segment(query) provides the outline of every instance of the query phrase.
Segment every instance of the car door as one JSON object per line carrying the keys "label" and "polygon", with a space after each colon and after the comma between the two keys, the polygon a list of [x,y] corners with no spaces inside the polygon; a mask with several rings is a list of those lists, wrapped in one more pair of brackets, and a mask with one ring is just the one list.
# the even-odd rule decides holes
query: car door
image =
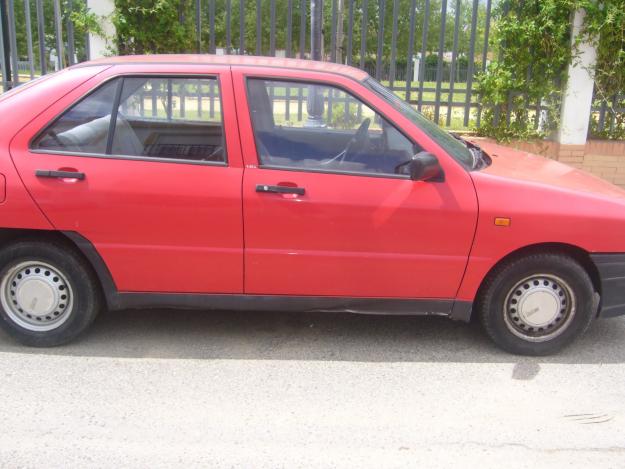
{"label": "car door", "polygon": [[243,253],[241,197],[242,165],[229,67],[177,65],[175,72],[167,65],[121,65],[112,68],[64,97],[36,118],[15,137],[11,145],[11,154],[22,179],[36,202],[57,230],[77,232],[91,242],[108,267],[118,290],[130,292],[241,293],[243,288]]}
{"label": "car door", "polygon": [[[233,69],[242,145],[246,166],[243,184],[245,240],[245,293],[356,297],[431,298],[455,298],[466,266],[476,224],[477,212],[476,195],[468,173],[422,132],[362,85],[346,77],[315,72],[287,71],[259,71],[249,68]],[[412,181],[400,169],[419,151],[436,153],[444,172],[444,181]],[[363,126],[366,142],[362,144]]]}

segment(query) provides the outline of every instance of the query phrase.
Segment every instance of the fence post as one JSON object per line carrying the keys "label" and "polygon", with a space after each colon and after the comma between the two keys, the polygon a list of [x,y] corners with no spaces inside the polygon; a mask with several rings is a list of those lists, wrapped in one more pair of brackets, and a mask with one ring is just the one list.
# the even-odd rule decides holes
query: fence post
{"label": "fence post", "polygon": [[[568,69],[568,78],[562,101],[560,124],[557,139],[560,145],[559,156],[582,156],[586,142],[592,105],[594,83],[593,74],[596,61],[596,51],[595,46],[589,39],[578,45],[578,56],[574,58]],[[571,36],[571,47],[574,48],[576,39],[582,32],[586,12],[582,8],[573,13]]]}
{"label": "fence post", "polygon": [[1,48],[0,53],[1,57],[3,90],[5,91],[11,87],[12,87],[11,76],[11,61],[8,30],[8,22],[7,5],[5,0],[0,0],[0,44]]}
{"label": "fence post", "polygon": [[36,0],[37,35],[39,46],[39,63],[42,75],[47,74],[48,63],[48,59],[45,41],[44,13],[43,6],[43,0]]}
{"label": "fence post", "polygon": [[[323,10],[323,0],[310,0],[311,14],[311,59],[318,61],[322,59],[322,32]],[[305,124],[308,127],[319,127],[323,125],[324,96],[320,93],[317,86],[312,85],[308,87],[307,107],[308,118]]]}
{"label": "fence post", "polygon": [[18,64],[17,41],[16,31],[15,16],[14,0],[8,0],[8,22],[9,44],[11,61],[13,69],[13,86],[19,86],[19,68]]}
{"label": "fence post", "polygon": [[112,15],[114,11],[114,0],[87,0],[87,4],[90,11],[99,16],[100,20],[100,24],[104,33],[104,37],[90,33],[89,36],[89,58],[92,59],[103,57],[111,53],[112,45],[111,41],[115,36],[115,29],[112,20]]}
{"label": "fence post", "polygon": [[323,0],[310,0],[311,10],[311,59],[317,61],[322,60],[322,32],[323,10]]}
{"label": "fence post", "polygon": [[62,21],[61,14],[62,16],[60,0],[53,0],[54,24],[55,36],[55,40],[56,48],[54,49],[55,57],[54,61],[55,70],[59,70],[64,68],[64,46],[62,34]]}

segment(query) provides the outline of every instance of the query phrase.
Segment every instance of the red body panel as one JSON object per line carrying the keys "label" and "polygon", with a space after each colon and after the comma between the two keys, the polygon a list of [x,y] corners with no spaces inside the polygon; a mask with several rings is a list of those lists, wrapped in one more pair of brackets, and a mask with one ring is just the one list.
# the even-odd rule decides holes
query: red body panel
{"label": "red body panel", "polygon": [[36,205],[26,189],[9,155],[9,145],[13,136],[23,127],[40,113],[78,86],[110,66],[96,66],[88,68],[72,71],[65,70],[44,78],[44,83],[35,83],[24,88],[18,88],[0,97],[0,127],[1,131],[0,144],[0,172],[3,176],[4,182],[4,197],[0,196],[0,226],[7,228],[38,229],[52,229],[53,226]]}
{"label": "red body panel", "polygon": [[[489,144],[483,144],[493,163],[481,171],[467,171],[419,128],[359,82],[367,75],[349,67],[301,61],[258,58],[188,56],[107,58],[92,65],[75,67],[0,100],[0,227],[75,231],[91,241],[109,268],[118,290],[139,292],[228,293],[472,300],[485,276],[502,258],[521,248],[545,242],[573,245],[588,252],[625,252],[625,191],[580,171],[549,160]],[[227,166],[34,153],[27,148],[32,137],[56,116],[104,80],[120,74],[216,75],[220,78],[228,157]],[[417,182],[406,179],[267,169],[258,165],[245,88],[246,76],[318,81],[341,87],[360,97],[426,150],[437,156],[445,175],[445,182]],[[35,178],[35,169],[75,169],[87,174],[84,181]],[[256,193],[256,184],[295,185],[306,189],[304,196]],[[495,217],[510,217],[510,227],[494,226]]]}
{"label": "red body panel", "polygon": [[[475,200],[463,205],[454,204],[456,193],[447,186],[392,179],[295,172],[248,167],[244,180],[246,293],[269,294],[430,298],[449,298],[455,295],[464,271],[472,239],[475,220]],[[295,185],[306,188],[306,195],[293,198],[278,194],[256,193],[256,184]]]}
{"label": "red body panel", "polygon": [[[106,263],[120,291],[240,293],[243,287],[243,255],[241,197],[242,168],[229,67],[177,67],[173,73],[219,75],[221,82],[229,166],[169,163],[111,158],[32,153],[28,149],[28,141],[49,121],[103,80],[116,74],[172,73],[171,66],[139,66],[117,66],[74,90],[35,119],[13,138],[11,153],[24,182],[39,205],[57,230],[76,231],[92,242]],[[36,169],[76,170],[87,174],[84,181],[36,178]]]}
{"label": "red body panel", "polygon": [[[484,277],[497,262],[510,253],[523,247],[545,243],[562,243],[581,248],[588,252],[622,252],[625,248],[625,191],[594,176],[566,165],[534,155],[510,149],[499,145],[486,144],[482,147],[492,156],[493,164],[486,169],[471,173],[478,194],[480,213],[475,240],[464,281],[458,295],[459,299],[472,300]],[[494,217],[511,217],[511,227],[494,226]]]}
{"label": "red body panel", "polygon": [[[233,72],[242,145],[246,166],[243,187],[245,234],[246,293],[330,296],[354,296],[420,298],[450,298],[455,296],[464,272],[473,237],[477,215],[477,206],[474,188],[466,171],[444,154],[438,154],[445,171],[445,182],[437,183],[416,182],[404,179],[268,169],[259,167],[249,111],[246,104],[245,76],[259,76],[259,71],[253,68],[238,68]],[[269,76],[316,79],[347,89],[385,114],[389,120],[396,121],[402,117],[363,86],[341,76],[306,74],[263,70],[262,76]],[[295,185],[306,189],[304,196],[256,193],[256,184],[281,185]],[[414,129],[406,128],[409,137],[435,153],[439,150]]]}
{"label": "red body panel", "polygon": [[365,79],[368,75],[365,71],[352,67],[336,63],[286,58],[238,55],[181,54],[164,54],[162,55],[142,55],[101,58],[90,62],[90,65],[129,65],[134,64],[139,66],[160,64],[168,67],[169,72],[177,72],[179,67],[192,65],[205,67],[222,66],[238,66],[253,67],[262,73],[272,70],[279,69],[285,71],[296,68],[300,77],[304,77],[308,71],[313,71],[344,75],[358,81]]}
{"label": "red body panel", "polygon": [[[36,205],[28,193],[21,181],[17,172],[14,167],[10,158],[0,158],[0,214],[2,227],[7,228],[40,229],[52,229],[53,227]],[[8,153],[8,148],[4,148],[0,147],[0,152]]]}

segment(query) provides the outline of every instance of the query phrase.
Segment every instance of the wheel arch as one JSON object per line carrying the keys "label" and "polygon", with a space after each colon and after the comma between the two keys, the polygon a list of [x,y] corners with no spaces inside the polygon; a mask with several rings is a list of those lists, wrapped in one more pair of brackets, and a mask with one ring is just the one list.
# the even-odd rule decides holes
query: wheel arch
{"label": "wheel arch", "polygon": [[111,305],[111,293],[116,291],[116,287],[112,277],[104,261],[90,241],[76,232],[69,231],[65,232],[54,230],[28,229],[6,228],[0,228],[0,248],[12,243],[24,240],[28,240],[54,242],[65,246],[71,249],[85,260],[91,268],[98,280],[98,286],[102,295],[106,302],[109,308]]}
{"label": "wheel arch", "polygon": [[474,304],[478,302],[483,290],[484,286],[499,266],[512,260],[538,253],[553,253],[566,255],[577,261],[584,269],[588,274],[597,293],[601,296],[601,283],[599,273],[595,264],[592,260],[589,252],[584,249],[574,245],[565,243],[549,242],[529,245],[519,248],[509,253],[497,261],[489,270],[482,280],[475,296]]}

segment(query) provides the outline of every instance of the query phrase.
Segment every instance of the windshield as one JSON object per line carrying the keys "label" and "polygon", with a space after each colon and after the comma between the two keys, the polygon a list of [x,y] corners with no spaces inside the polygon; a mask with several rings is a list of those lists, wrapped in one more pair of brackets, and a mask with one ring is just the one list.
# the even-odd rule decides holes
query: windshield
{"label": "windshield", "polygon": [[473,168],[474,164],[474,157],[469,148],[459,140],[426,118],[406,102],[400,98],[387,88],[369,76],[364,83],[368,87],[410,120],[442,147],[455,159],[464,166],[469,169]]}

